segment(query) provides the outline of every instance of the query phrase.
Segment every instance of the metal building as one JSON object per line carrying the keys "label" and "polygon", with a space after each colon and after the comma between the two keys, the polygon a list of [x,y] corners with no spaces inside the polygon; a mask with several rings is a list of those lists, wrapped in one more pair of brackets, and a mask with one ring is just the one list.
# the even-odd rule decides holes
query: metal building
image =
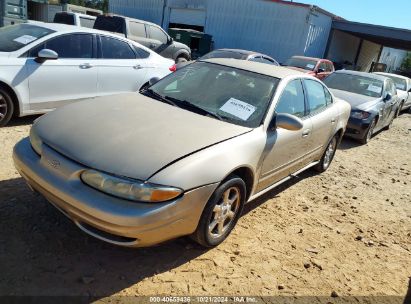
{"label": "metal building", "polygon": [[319,57],[324,55],[334,15],[315,6],[279,0],[126,0],[109,0],[109,8],[110,12],[153,22],[160,25],[166,30],[170,27],[190,28],[202,31],[213,36],[214,48],[238,48],[252,50],[264,53],[271,56],[281,62],[293,55],[301,55]]}

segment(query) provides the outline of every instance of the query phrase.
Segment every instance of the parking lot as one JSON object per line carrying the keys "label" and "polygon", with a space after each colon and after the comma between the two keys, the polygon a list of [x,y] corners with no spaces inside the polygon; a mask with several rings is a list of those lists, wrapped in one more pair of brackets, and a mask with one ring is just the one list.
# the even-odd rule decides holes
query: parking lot
{"label": "parking lot", "polygon": [[406,295],[411,271],[411,164],[410,144],[411,126],[411,114],[401,114],[389,131],[379,133],[369,144],[361,146],[353,141],[344,139],[329,170],[320,176],[309,170],[277,189],[266,194],[249,204],[231,236],[217,248],[206,250],[185,238],[147,249],[128,249],[109,245],[87,236],[41,197],[31,192],[13,166],[11,154],[16,142],[27,135],[34,117],[13,120],[11,125],[0,129],[0,262],[1,268],[0,295],[86,295],[100,297],[120,295],[147,295],[158,294],[191,295],[251,294],[266,295],[330,295],[333,291],[339,295]]}

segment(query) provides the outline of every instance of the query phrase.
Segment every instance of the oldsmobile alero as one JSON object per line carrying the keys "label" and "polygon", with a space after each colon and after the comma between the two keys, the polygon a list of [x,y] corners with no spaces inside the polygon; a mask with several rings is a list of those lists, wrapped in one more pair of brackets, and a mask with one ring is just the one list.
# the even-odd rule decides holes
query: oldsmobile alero
{"label": "oldsmobile alero", "polygon": [[350,111],[349,104],[333,96],[323,83],[309,75],[281,67],[232,59],[212,59],[196,62],[158,81],[152,80],[149,87],[140,92],[101,97],[68,105],[42,117],[32,127],[29,138],[24,139],[15,146],[14,153],[15,166],[31,187],[42,194],[81,229],[90,235],[113,244],[133,247],[148,246],[181,236],[188,235],[204,246],[216,246],[224,240],[235,226],[245,204],[302,171],[312,167],[321,172],[329,167],[346,126]]}

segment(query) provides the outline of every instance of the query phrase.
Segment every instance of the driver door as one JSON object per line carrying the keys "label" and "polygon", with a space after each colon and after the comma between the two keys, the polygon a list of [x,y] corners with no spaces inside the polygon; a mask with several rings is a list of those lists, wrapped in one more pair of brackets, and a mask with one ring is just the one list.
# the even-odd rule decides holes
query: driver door
{"label": "driver door", "polygon": [[[93,97],[97,95],[97,70],[94,65],[95,61],[93,52],[94,38],[92,34],[76,34],[64,35],[51,39],[31,50],[27,60],[27,65],[30,100],[30,109],[36,111],[52,109],[83,98]],[[35,58],[40,50],[46,48],[55,51],[59,56],[57,60],[47,60],[41,63],[36,62]]]}
{"label": "driver door", "polygon": [[303,129],[296,131],[291,131],[278,128],[274,130],[268,130],[265,150],[265,154],[262,165],[257,191],[261,191],[295,172],[300,168],[302,164],[309,162],[310,148],[311,144],[310,142],[312,127],[312,122],[311,118],[307,116],[307,111],[304,90],[300,79],[296,79],[290,81],[282,92],[275,109],[275,113],[287,113],[298,117],[303,120]]}

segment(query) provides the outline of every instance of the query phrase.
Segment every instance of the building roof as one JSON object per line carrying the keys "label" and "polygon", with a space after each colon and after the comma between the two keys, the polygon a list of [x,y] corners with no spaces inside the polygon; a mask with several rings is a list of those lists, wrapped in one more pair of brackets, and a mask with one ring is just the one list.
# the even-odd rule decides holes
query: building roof
{"label": "building roof", "polygon": [[265,75],[281,79],[291,76],[299,75],[303,76],[307,76],[307,74],[302,72],[296,71],[288,68],[277,66],[251,61],[242,60],[227,58],[212,58],[214,59],[201,60],[201,61],[213,63],[240,69]]}

